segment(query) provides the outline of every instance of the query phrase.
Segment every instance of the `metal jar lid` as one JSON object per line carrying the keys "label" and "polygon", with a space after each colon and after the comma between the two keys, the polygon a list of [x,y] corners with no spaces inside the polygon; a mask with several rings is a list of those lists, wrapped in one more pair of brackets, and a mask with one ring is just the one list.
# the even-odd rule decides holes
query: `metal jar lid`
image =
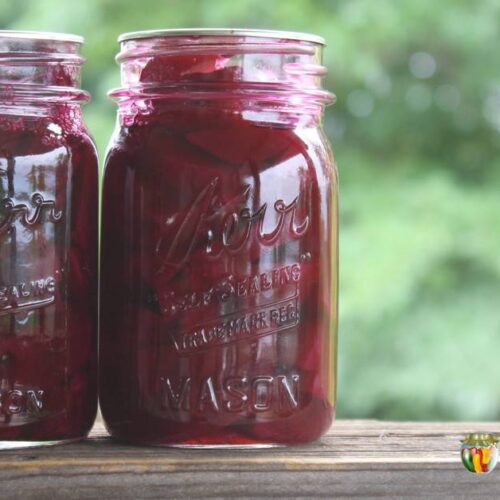
{"label": "metal jar lid", "polygon": [[325,38],[312,34],[296,32],[269,30],[247,29],[203,28],[197,28],[193,29],[169,29],[151,30],[130,32],[121,34],[118,38],[119,43],[130,40],[157,37],[175,37],[184,36],[188,37],[205,36],[225,36],[248,37],[264,38],[283,39],[310,42],[322,45],[326,45]]}
{"label": "metal jar lid", "polygon": [[57,41],[84,44],[84,38],[80,36],[71,34],[47,32],[30,31],[8,30],[0,30],[0,38],[7,38],[21,40],[38,40]]}

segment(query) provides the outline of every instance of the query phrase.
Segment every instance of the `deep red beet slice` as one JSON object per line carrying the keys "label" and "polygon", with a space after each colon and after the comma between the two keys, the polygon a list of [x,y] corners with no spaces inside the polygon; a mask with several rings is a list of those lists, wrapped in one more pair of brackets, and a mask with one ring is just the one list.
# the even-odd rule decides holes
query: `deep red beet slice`
{"label": "deep red beet slice", "polygon": [[222,56],[211,54],[201,55],[168,56],[163,56],[151,58],[142,70],[140,76],[140,80],[143,84],[149,82],[158,84],[176,82],[185,80],[190,81],[197,81],[218,80],[233,81],[235,77],[235,71],[240,71],[234,67],[231,67],[228,59]]}
{"label": "deep red beet slice", "polygon": [[272,160],[285,151],[290,147],[290,136],[283,133],[276,133],[268,127],[254,125],[250,123],[244,123],[239,127],[220,129],[210,129],[197,131],[186,135],[187,139],[193,144],[201,148],[222,161],[238,166],[248,162],[263,162]]}

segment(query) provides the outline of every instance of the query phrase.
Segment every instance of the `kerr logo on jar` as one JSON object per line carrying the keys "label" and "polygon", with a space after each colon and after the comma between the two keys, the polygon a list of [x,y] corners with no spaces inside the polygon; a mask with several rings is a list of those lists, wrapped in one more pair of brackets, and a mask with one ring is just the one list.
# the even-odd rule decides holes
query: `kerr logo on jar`
{"label": "kerr logo on jar", "polygon": [[[185,215],[169,217],[166,223],[167,234],[162,235],[156,246],[156,253],[162,263],[159,267],[158,273],[165,272],[165,267],[172,266],[180,267],[188,261],[194,249],[201,245],[205,248],[206,257],[216,259],[224,252],[236,254],[244,248],[251,238],[263,245],[273,245],[279,238],[283,231],[288,231],[291,238],[300,239],[307,231],[310,224],[310,215],[306,214],[298,221],[299,196],[296,197],[287,204],[284,200],[277,200],[272,207],[265,203],[252,212],[248,206],[251,201],[251,186],[245,184],[239,194],[224,203],[218,193],[219,178],[215,178],[198,195]],[[267,212],[274,212],[276,222],[272,230],[266,232],[263,227]],[[304,207],[309,207],[308,200],[302,200]],[[171,224],[177,228],[172,233],[170,229]],[[309,190],[305,190],[306,198],[310,197]]]}
{"label": "kerr logo on jar", "polygon": [[466,435],[462,442],[461,451],[461,455],[462,461],[465,467],[469,472],[478,473],[488,473],[495,469],[498,459],[498,450],[497,446],[498,440],[493,434],[487,433],[472,433]]}
{"label": "kerr logo on jar", "polygon": [[0,235],[6,234],[13,229],[15,221],[19,220],[24,227],[32,227],[42,222],[46,213],[48,221],[55,223],[59,222],[62,218],[62,212],[55,209],[55,201],[49,200],[45,200],[43,196],[39,193],[34,193],[31,198],[32,207],[28,207],[28,205],[21,203],[16,204],[12,198],[5,198],[0,205]]}

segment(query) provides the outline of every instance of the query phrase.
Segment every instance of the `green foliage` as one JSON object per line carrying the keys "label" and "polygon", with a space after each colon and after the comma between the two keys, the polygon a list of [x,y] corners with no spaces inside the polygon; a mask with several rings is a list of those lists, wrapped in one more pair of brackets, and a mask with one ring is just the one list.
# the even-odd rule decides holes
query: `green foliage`
{"label": "green foliage", "polygon": [[326,128],[338,153],[342,181],[340,373],[339,410],[340,416],[425,419],[456,418],[475,419],[500,418],[500,367],[494,356],[500,349],[500,200],[499,193],[500,69],[500,3],[494,0],[471,2],[464,0],[280,0],[269,2],[258,0],[86,0],[75,3],[52,0],[19,0],[0,3],[0,28],[72,32],[86,36],[84,84],[94,97],[86,109],[87,120],[102,154],[114,125],[115,106],[105,97],[108,90],[119,85],[118,68],[114,62],[117,35],[128,30],[183,27],[247,27],[310,31],[326,37],[325,63],[331,72],[324,85],[336,91],[338,103],[326,111]]}
{"label": "green foliage", "polygon": [[498,306],[500,286],[500,231],[500,200],[497,186],[470,186],[455,179],[438,165],[424,174],[411,166],[377,171],[373,162],[350,156],[348,163],[356,169],[342,191],[341,285],[340,372],[340,409],[342,415],[414,419],[464,418],[469,419],[496,418],[500,415],[499,370],[494,354],[500,347],[500,316]]}

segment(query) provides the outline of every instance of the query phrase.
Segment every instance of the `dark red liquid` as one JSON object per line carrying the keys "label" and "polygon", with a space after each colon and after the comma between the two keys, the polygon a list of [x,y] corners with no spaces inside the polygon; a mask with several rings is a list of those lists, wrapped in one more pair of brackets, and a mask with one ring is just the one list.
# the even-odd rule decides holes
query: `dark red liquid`
{"label": "dark red liquid", "polygon": [[[149,101],[148,113],[128,114],[114,139],[106,163],[103,189],[100,392],[103,417],[113,437],[135,443],[198,445],[296,443],[314,440],[327,430],[334,415],[336,292],[336,177],[316,118],[269,110],[239,99],[216,99],[200,103],[178,99]],[[175,80],[222,82],[239,80],[239,68],[218,69],[217,57],[187,57],[153,58],[141,73],[141,83]]]}
{"label": "dark red liquid", "polygon": [[84,437],[90,429],[96,415],[97,273],[97,161],[95,148],[79,119],[81,113],[74,104],[39,108],[36,116],[18,116],[6,115],[0,117],[0,433],[0,441],[54,441]]}

